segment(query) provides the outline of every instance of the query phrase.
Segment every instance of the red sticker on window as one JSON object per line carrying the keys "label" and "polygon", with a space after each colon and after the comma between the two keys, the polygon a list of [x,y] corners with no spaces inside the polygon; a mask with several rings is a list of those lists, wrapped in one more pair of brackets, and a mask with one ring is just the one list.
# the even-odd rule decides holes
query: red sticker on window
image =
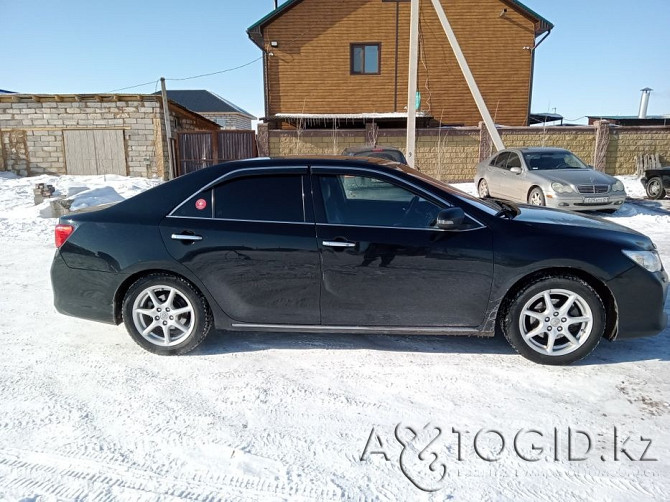
{"label": "red sticker on window", "polygon": [[196,209],[201,210],[205,209],[207,206],[207,202],[206,200],[201,198],[196,201],[195,204]]}

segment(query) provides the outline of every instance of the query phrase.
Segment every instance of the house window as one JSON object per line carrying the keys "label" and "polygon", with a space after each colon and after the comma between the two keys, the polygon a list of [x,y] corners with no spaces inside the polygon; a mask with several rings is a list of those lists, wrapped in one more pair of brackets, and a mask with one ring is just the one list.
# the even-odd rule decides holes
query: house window
{"label": "house window", "polygon": [[351,44],[351,74],[380,74],[380,48],[381,44],[377,43],[361,44]]}

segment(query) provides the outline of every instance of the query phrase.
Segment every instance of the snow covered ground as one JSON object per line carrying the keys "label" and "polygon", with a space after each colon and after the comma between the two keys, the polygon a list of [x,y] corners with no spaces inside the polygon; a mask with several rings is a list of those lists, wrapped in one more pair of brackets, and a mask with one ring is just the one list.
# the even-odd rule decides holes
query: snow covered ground
{"label": "snow covered ground", "polygon": [[[670,329],[652,338],[601,344],[586,361],[568,368],[536,366],[515,354],[503,340],[429,337],[214,333],[194,354],[173,359],[152,355],[135,345],[122,328],[65,317],[54,312],[49,277],[55,219],[39,217],[48,204],[33,206],[32,189],[37,182],[50,183],[81,208],[126,197],[153,186],[155,181],[117,177],[57,177],[18,178],[0,172],[0,230],[3,240],[0,268],[0,500],[424,500],[520,501],[525,500],[669,500],[670,484]],[[657,244],[667,266],[670,262],[670,213],[666,202],[641,201],[628,203],[609,219],[647,233]],[[641,187],[635,178],[624,178],[629,195],[642,197]],[[439,455],[420,458],[417,453],[435,438],[429,449]],[[446,465],[446,476],[427,467]],[[594,443],[587,454],[587,433]],[[471,183],[459,186],[473,192]]]}

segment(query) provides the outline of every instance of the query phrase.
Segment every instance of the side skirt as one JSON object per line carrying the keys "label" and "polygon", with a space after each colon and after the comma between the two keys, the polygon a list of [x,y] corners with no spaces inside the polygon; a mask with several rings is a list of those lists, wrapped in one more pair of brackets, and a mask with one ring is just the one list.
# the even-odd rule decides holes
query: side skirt
{"label": "side skirt", "polygon": [[289,331],[293,332],[334,333],[338,332],[345,333],[395,334],[412,335],[449,335],[472,336],[491,337],[495,334],[493,332],[481,331],[476,327],[399,327],[377,326],[302,325],[266,324],[242,323],[231,323],[231,329],[247,331],[277,331],[282,332]]}

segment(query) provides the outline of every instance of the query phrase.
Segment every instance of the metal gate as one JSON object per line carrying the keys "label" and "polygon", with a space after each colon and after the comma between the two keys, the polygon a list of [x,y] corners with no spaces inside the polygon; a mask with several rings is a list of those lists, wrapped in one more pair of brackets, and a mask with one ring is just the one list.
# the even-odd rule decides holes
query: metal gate
{"label": "metal gate", "polygon": [[184,132],[177,134],[177,142],[178,176],[226,161],[258,157],[255,131],[249,130],[223,130],[218,131]]}

